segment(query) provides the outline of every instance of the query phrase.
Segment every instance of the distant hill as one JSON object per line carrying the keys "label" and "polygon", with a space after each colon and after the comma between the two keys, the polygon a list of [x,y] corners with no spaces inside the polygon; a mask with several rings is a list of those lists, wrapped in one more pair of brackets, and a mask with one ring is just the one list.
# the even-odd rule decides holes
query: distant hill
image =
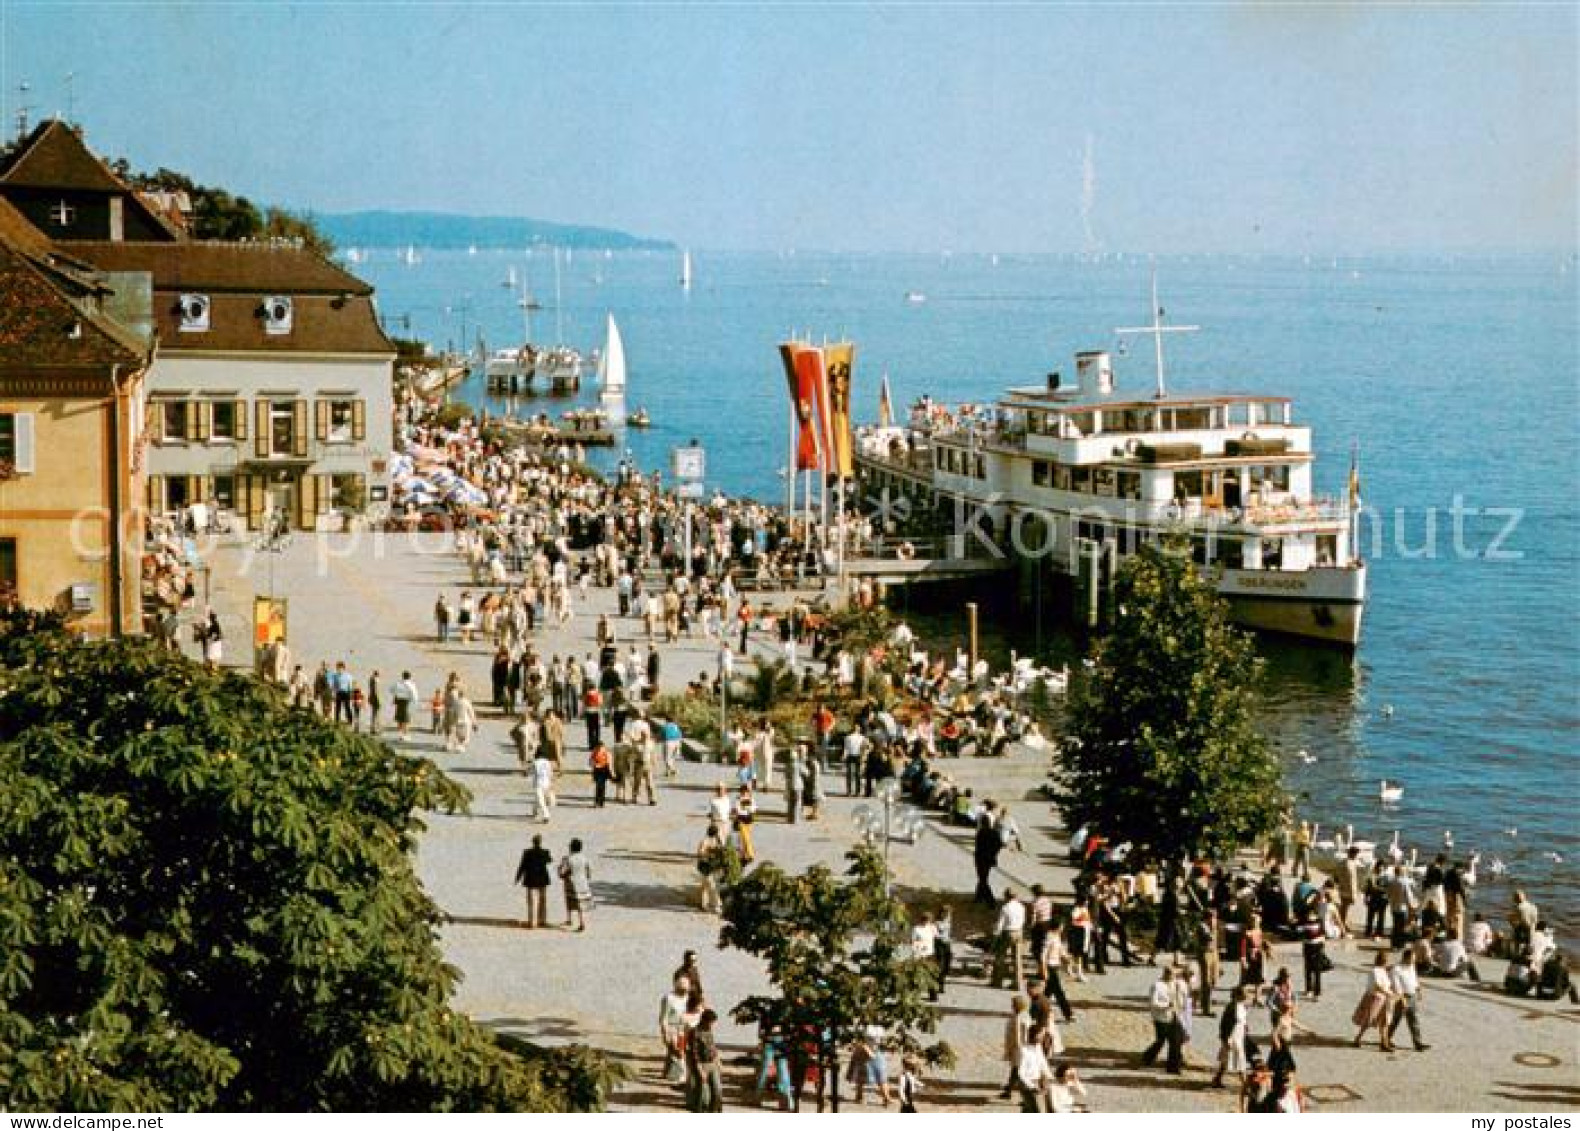
{"label": "distant hill", "polygon": [[368,211],[364,212],[313,215],[314,222],[341,248],[417,246],[431,248],[520,248],[536,244],[575,248],[612,249],[672,249],[675,245],[670,241],[645,238],[610,229],[556,223],[528,218],[471,216],[431,212]]}

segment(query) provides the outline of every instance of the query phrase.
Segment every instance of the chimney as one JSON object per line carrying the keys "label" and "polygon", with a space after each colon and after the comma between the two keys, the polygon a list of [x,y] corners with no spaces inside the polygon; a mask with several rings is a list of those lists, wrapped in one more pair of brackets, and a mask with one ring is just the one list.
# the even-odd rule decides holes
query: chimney
{"label": "chimney", "polygon": [[1076,354],[1077,381],[1081,394],[1088,396],[1098,396],[1111,394],[1114,389],[1113,373],[1110,354],[1105,351],[1086,351]]}

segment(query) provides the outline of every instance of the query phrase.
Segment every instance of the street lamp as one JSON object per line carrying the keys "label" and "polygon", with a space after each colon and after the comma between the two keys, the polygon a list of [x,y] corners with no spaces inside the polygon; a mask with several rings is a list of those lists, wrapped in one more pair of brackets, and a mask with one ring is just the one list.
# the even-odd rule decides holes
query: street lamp
{"label": "street lamp", "polygon": [[889,845],[893,840],[902,839],[914,845],[926,825],[923,811],[901,800],[901,789],[898,780],[891,777],[880,782],[876,789],[876,805],[863,803],[853,810],[853,819],[866,842],[873,843],[881,838],[884,869],[884,893],[886,898],[892,893],[892,879],[889,867]]}

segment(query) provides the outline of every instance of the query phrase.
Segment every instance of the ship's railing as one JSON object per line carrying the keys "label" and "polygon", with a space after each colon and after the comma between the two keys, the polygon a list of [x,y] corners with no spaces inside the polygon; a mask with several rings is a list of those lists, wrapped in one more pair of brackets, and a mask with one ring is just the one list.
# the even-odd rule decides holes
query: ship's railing
{"label": "ship's railing", "polygon": [[1340,498],[1317,497],[1300,502],[1290,501],[1275,503],[1252,503],[1242,508],[1200,506],[1193,504],[1176,504],[1183,507],[1179,517],[1185,520],[1200,520],[1218,524],[1242,524],[1252,526],[1273,526],[1328,522],[1340,522],[1348,520],[1350,513],[1347,503]]}

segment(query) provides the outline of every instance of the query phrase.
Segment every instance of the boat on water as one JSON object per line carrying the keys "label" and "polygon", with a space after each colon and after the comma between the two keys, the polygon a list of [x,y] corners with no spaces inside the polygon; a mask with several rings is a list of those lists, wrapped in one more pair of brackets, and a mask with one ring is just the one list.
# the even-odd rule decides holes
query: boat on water
{"label": "boat on water", "polygon": [[682,289],[687,290],[691,289],[693,281],[693,265],[690,250],[685,250],[682,256],[681,269],[679,283]]}
{"label": "boat on water", "polygon": [[[545,346],[533,343],[531,312],[541,308],[530,293],[524,293],[518,303],[523,313],[524,340],[522,346],[497,350],[489,356],[485,368],[488,391],[497,395],[519,395],[542,391],[554,394],[571,394],[580,388],[585,362],[579,350],[563,343],[563,321],[561,309],[559,257],[555,252],[556,338],[559,344]],[[502,285],[514,289],[518,282],[513,265]]]}
{"label": "boat on water", "polygon": [[628,415],[625,422],[630,428],[645,429],[651,427],[651,419],[647,410],[643,407]]}
{"label": "boat on water", "polygon": [[914,305],[918,305],[926,302],[927,298],[926,294],[919,291],[913,290],[907,292],[905,296],[906,302]]}
{"label": "boat on water", "polygon": [[600,400],[602,408],[616,424],[625,418],[626,363],[623,341],[612,312],[606,315],[606,329],[605,344],[598,354],[597,373],[600,389]]}
{"label": "boat on water", "polygon": [[1251,393],[1169,392],[1164,383],[1162,337],[1197,327],[1164,327],[1154,285],[1153,325],[1119,331],[1156,337],[1156,389],[1135,391],[1119,389],[1108,351],[1078,352],[1073,383],[1051,373],[1042,386],[1009,388],[996,404],[947,407],[925,399],[913,406],[908,424],[858,429],[854,457],[864,499],[897,493],[925,506],[979,508],[996,544],[1010,547],[1022,566],[1039,558],[1085,593],[1092,616],[1119,563],[1142,547],[1177,535],[1187,540],[1193,558],[1227,601],[1234,621],[1248,628],[1353,647],[1359,642],[1367,592],[1367,569],[1354,538],[1360,480],[1353,464],[1346,498],[1320,498],[1313,490],[1314,453],[1311,427],[1297,423],[1288,397]]}

